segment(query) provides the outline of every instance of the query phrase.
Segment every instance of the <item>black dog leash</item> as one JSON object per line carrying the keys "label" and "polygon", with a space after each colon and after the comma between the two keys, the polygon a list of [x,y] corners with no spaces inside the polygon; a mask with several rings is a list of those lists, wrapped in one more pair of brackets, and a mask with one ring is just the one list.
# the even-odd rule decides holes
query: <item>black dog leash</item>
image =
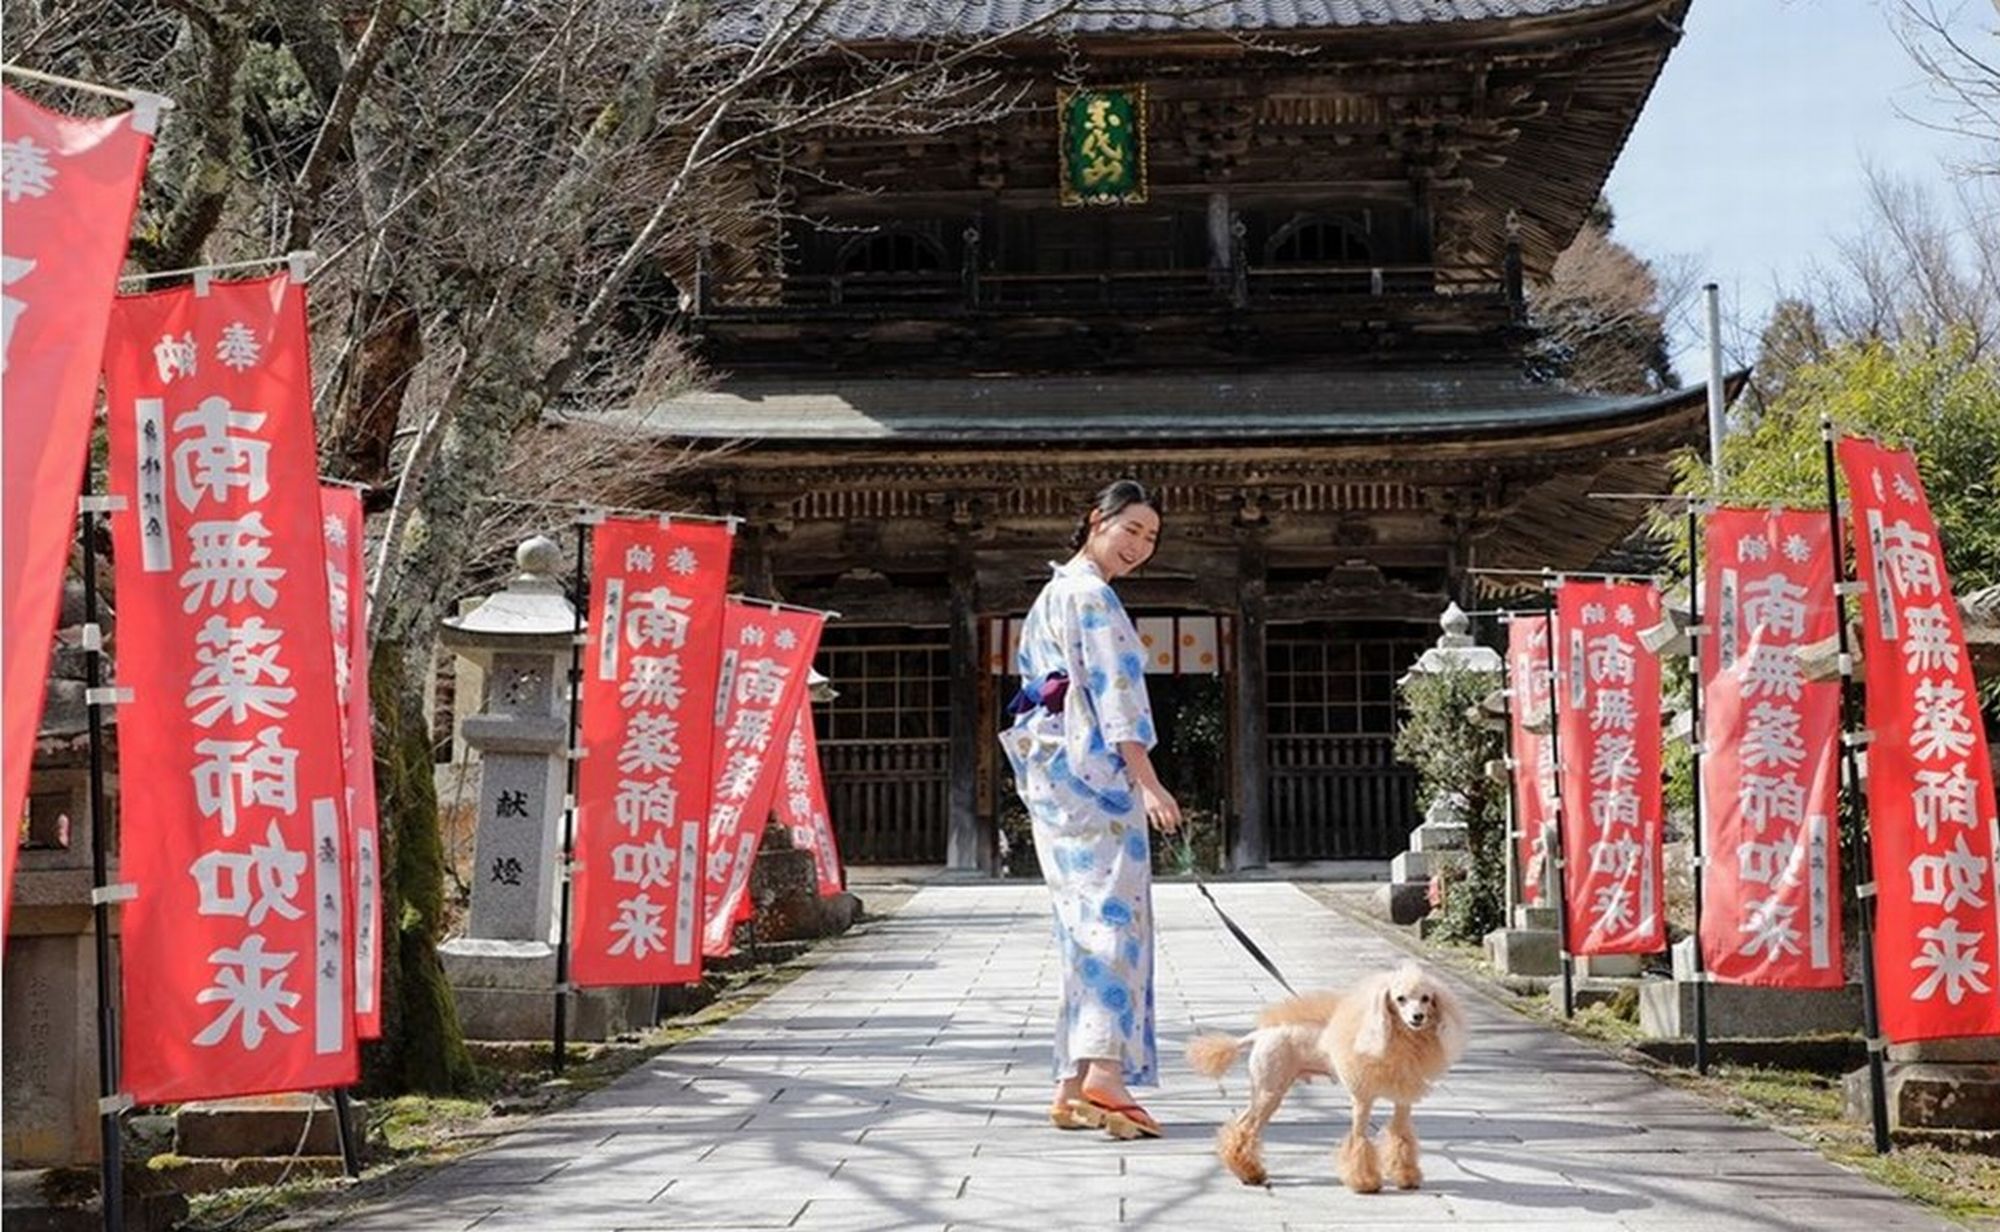
{"label": "black dog leash", "polygon": [[1224,910],[1199,875],[1190,871],[1197,888],[1215,911],[1225,927],[1259,965],[1276,980],[1290,995],[1299,996],[1297,992],[1272,961],[1247,933]]}

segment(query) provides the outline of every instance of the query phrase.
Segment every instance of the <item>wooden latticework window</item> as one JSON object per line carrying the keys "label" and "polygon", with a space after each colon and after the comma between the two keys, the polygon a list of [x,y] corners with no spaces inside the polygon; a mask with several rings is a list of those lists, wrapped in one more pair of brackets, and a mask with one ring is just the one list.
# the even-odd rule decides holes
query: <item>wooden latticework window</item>
{"label": "wooden latticework window", "polygon": [[952,667],[945,628],[834,626],[826,630],[817,661],[839,695],[814,707],[829,810],[844,859],[857,863],[937,863],[945,859],[948,822],[949,692]]}
{"label": "wooden latticework window", "polygon": [[1414,772],[1393,760],[1397,711],[1395,682],[1431,642],[1408,625],[1317,622],[1272,626],[1267,637],[1267,662],[1269,827],[1272,858],[1280,860],[1386,858],[1401,849],[1416,820]]}

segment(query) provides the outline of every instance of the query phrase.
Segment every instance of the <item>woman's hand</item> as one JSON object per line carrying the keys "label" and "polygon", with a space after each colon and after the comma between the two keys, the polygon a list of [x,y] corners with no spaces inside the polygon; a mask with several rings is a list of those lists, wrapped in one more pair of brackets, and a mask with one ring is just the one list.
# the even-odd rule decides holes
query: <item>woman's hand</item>
{"label": "woman's hand", "polygon": [[1118,748],[1129,778],[1140,794],[1149,823],[1163,833],[1174,834],[1181,824],[1182,816],[1179,804],[1161,783],[1144,745],[1134,741],[1120,741]]}
{"label": "woman's hand", "polygon": [[1141,794],[1147,817],[1152,826],[1165,834],[1174,834],[1181,824],[1182,816],[1180,806],[1173,796],[1161,785],[1155,783],[1141,788]]}

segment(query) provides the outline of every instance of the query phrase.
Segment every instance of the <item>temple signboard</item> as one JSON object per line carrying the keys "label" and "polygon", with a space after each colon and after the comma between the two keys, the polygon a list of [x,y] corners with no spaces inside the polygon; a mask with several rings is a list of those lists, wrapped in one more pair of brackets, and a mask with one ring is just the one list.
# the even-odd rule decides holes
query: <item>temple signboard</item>
{"label": "temple signboard", "polygon": [[1058,97],[1062,170],[1059,197],[1064,206],[1141,204],[1147,201],[1144,86],[1060,90]]}

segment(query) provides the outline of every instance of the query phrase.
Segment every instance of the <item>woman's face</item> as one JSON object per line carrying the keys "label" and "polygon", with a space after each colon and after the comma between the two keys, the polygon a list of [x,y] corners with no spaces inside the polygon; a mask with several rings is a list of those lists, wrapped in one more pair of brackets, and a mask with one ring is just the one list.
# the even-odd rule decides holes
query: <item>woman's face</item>
{"label": "woman's face", "polygon": [[1107,581],[1129,573],[1150,559],[1157,546],[1160,523],[1159,513],[1147,505],[1134,503],[1113,515],[1106,516],[1092,511],[1092,532],[1084,547]]}

